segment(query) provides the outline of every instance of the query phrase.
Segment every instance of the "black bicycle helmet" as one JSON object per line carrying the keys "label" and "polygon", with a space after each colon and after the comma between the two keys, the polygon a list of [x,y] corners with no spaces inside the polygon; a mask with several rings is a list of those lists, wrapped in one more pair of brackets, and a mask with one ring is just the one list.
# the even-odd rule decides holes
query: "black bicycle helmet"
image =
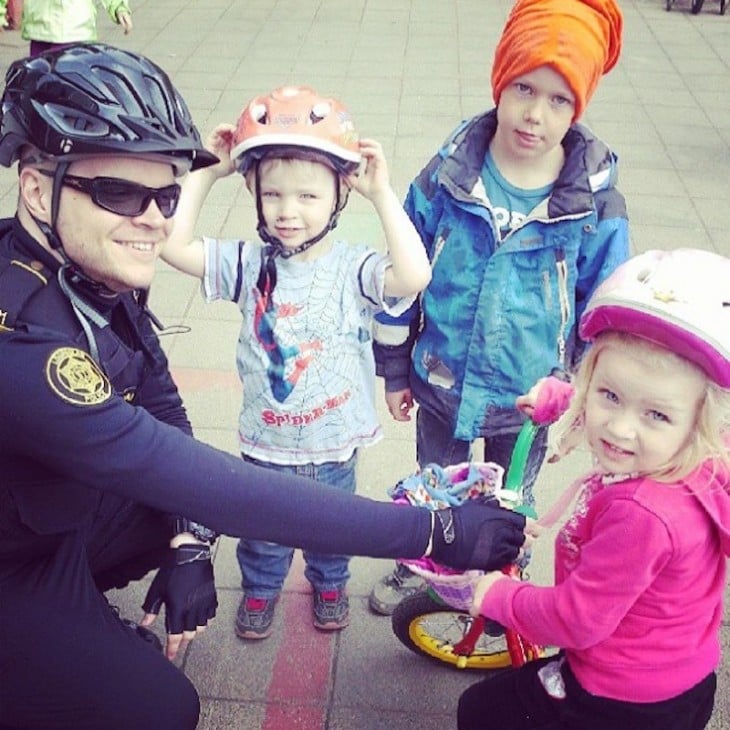
{"label": "black bicycle helmet", "polygon": [[8,69],[0,112],[0,165],[9,167],[16,161],[22,145],[31,144],[54,159],[71,160],[82,156],[118,154],[162,157],[171,160],[178,170],[203,168],[219,160],[205,149],[185,103],[161,68],[143,56],[105,44],[94,43],[73,45],[59,50],[15,61]]}

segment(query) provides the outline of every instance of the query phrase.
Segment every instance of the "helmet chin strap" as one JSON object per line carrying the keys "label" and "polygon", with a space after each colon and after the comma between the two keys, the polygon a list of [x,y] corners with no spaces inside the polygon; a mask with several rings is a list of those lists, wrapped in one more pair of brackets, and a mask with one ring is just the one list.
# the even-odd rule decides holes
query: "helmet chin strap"
{"label": "helmet chin strap", "polygon": [[91,322],[101,329],[109,324],[106,318],[85,302],[75,291],[72,284],[82,281],[101,294],[106,294],[108,290],[106,286],[93,280],[85,274],[68,255],[64,248],[56,227],[59,212],[60,194],[64,177],[70,164],[69,162],[60,162],[54,172],[51,202],[51,225],[32,216],[33,220],[46,238],[49,245],[62,259],[63,263],[58,272],[57,277],[60,288],[69,301],[76,317],[82,328],[86,337],[91,357],[100,365],[99,353],[96,338],[91,327]]}
{"label": "helmet chin strap", "polygon": [[67,255],[63,247],[60,237],[57,232],[56,225],[58,216],[60,196],[64,178],[71,162],[59,162],[54,172],[52,188],[51,205],[51,221],[50,225],[30,214],[32,218],[45,237],[51,249],[61,255],[65,264],[71,264],[73,263]]}
{"label": "helmet chin strap", "polygon": [[109,289],[106,285],[91,278],[71,258],[65,250],[57,228],[57,222],[60,204],[60,195],[63,184],[63,180],[71,163],[67,161],[63,161],[58,164],[54,173],[51,201],[51,223],[49,224],[36,218],[33,214],[29,212],[31,217],[46,239],[50,248],[62,258],[64,275],[69,275],[72,280],[83,281],[93,290],[104,296],[116,296],[116,293]]}
{"label": "helmet chin strap", "polygon": [[339,176],[335,182],[335,203],[333,211],[327,224],[320,233],[293,248],[286,248],[281,240],[274,236],[268,231],[263,214],[263,206],[260,193],[260,163],[257,163],[255,169],[255,181],[256,205],[258,221],[257,232],[262,241],[267,244],[262,250],[261,257],[261,265],[257,284],[257,288],[266,302],[266,308],[270,309],[271,303],[270,296],[276,285],[277,278],[275,258],[280,257],[286,259],[304,252],[320,241],[332,230],[336,227],[340,213],[347,201],[347,194],[343,198],[341,194]]}

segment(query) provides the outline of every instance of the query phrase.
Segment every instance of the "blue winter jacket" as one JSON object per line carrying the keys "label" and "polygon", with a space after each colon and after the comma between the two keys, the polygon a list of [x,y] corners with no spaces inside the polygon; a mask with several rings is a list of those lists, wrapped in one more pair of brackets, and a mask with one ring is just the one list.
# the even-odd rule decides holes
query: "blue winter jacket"
{"label": "blue winter jacket", "polygon": [[378,375],[384,376],[388,392],[410,387],[418,403],[453,425],[454,438],[465,440],[517,430],[524,419],[515,408],[515,398],[555,368],[571,370],[584,350],[576,335],[576,323],[593,291],[629,254],[628,223],[624,198],[615,187],[617,157],[583,125],[573,124],[562,141],[567,159],[549,197],[533,210],[522,225],[499,242],[496,224],[481,178],[482,165],[497,124],[495,109],[461,124],[411,184],[404,206],[421,236],[432,263],[433,277],[418,303],[398,319],[378,314],[375,329],[375,351]]}

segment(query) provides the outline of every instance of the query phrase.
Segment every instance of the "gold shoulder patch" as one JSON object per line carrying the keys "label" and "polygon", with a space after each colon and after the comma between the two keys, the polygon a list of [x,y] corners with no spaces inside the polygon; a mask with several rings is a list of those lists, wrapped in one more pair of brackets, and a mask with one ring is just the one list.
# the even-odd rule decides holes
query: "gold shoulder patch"
{"label": "gold shoulder patch", "polygon": [[99,368],[88,353],[80,349],[69,347],[65,347],[55,350],[50,356],[46,365],[46,374],[47,380],[53,392],[63,400],[74,405],[94,405],[99,404],[109,399],[112,393],[111,385],[107,377]]}

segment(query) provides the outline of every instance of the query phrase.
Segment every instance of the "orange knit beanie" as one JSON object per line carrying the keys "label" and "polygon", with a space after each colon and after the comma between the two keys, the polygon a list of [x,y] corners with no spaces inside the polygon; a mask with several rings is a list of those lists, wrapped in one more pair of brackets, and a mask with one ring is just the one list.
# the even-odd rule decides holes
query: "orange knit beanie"
{"label": "orange knit beanie", "polygon": [[601,76],[614,67],[620,55],[623,18],[617,3],[613,0],[517,0],[508,18],[495,52],[492,74],[493,101],[498,104],[501,93],[512,80],[541,66],[548,65],[561,74],[576,96],[575,119],[580,117],[594,92]]}

